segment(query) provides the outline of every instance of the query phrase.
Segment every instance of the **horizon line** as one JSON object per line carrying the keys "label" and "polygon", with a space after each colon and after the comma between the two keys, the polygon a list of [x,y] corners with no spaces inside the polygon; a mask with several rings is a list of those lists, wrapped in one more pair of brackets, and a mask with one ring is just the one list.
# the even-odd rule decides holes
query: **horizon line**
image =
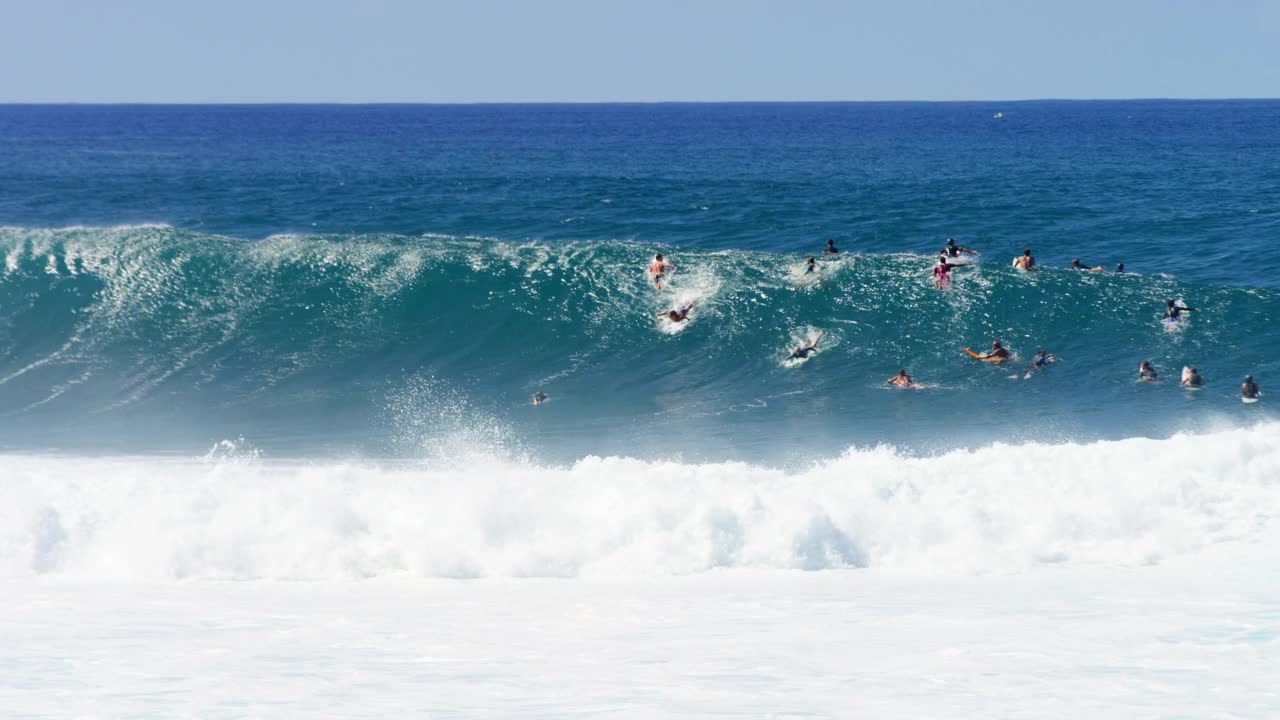
{"label": "horizon line", "polygon": [[962,104],[995,103],[1016,104],[1062,102],[1239,102],[1278,101],[1280,97],[1109,97],[1087,98],[1057,97],[1006,99],[956,99],[938,100],[916,99],[829,100],[540,100],[426,101],[389,100],[347,101],[324,100],[312,101],[289,100],[285,101],[167,101],[145,100],[78,101],[74,100],[0,101],[0,106],[450,106],[539,106],[562,105],[767,105],[930,104]]}

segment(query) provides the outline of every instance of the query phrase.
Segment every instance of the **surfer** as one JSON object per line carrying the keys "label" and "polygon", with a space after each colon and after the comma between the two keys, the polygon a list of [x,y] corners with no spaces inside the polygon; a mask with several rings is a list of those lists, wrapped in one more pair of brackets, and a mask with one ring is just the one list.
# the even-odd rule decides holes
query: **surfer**
{"label": "surfer", "polygon": [[991,351],[985,354],[981,355],[965,348],[965,351],[970,354],[973,358],[988,362],[1001,363],[1009,358],[1009,352],[1003,348],[1000,340],[992,341],[992,347]]}
{"label": "surfer", "polygon": [[812,354],[816,352],[817,346],[825,331],[820,330],[817,335],[811,338],[807,338],[803,344],[794,348],[789,355],[789,359],[806,359]]}
{"label": "surfer", "polygon": [[963,253],[974,255],[980,254],[975,250],[965,247],[957,245],[953,238],[948,238],[944,247],[940,254],[946,257],[954,258]]}
{"label": "surfer", "polygon": [[913,382],[910,376],[906,374],[905,369],[900,369],[897,374],[886,381],[889,384],[899,388],[905,389],[913,386]]}
{"label": "surfer", "polygon": [[665,317],[675,323],[681,323],[687,321],[689,313],[693,306],[692,302],[679,308],[666,311],[661,311],[657,313],[657,317]]}
{"label": "surfer", "polygon": [[951,280],[949,273],[951,269],[958,267],[963,267],[972,265],[972,263],[954,263],[948,262],[946,255],[939,257],[938,263],[933,269],[932,273],[939,288],[942,288],[949,284]]}
{"label": "surfer", "polygon": [[1246,375],[1241,387],[1241,398],[1251,400],[1258,399],[1261,395],[1260,390],[1254,381],[1252,375]]}
{"label": "surfer", "polygon": [[549,399],[547,395],[541,391],[538,391],[533,394],[532,399],[532,404],[536,406],[541,404]]}
{"label": "surfer", "polygon": [[1051,354],[1046,354],[1045,349],[1039,349],[1033,359],[1029,370],[1028,375],[1037,371],[1045,368],[1050,364],[1055,362],[1055,357]]}
{"label": "surfer", "polygon": [[1154,381],[1158,380],[1158,374],[1147,360],[1140,361],[1139,372],[1139,381]]}
{"label": "surfer", "polygon": [[1125,268],[1124,263],[1119,263],[1116,268],[1114,272],[1118,274],[1121,274],[1125,273]]}
{"label": "surfer", "polygon": [[678,267],[666,261],[661,253],[657,253],[653,261],[649,266],[648,271],[653,277],[657,290],[663,290],[663,279],[665,271],[669,269],[675,271]]}
{"label": "surfer", "polygon": [[1200,312],[1198,308],[1179,306],[1173,299],[1167,300],[1167,307],[1164,313],[1163,317],[1166,321],[1173,322],[1180,322],[1182,312]]}
{"label": "surfer", "polygon": [[829,255],[835,255],[839,252],[835,247],[833,238],[826,241],[826,246],[823,251],[824,254]]}
{"label": "surfer", "polygon": [[1203,386],[1204,382],[1203,378],[1198,373],[1197,368],[1184,368],[1181,379],[1180,386],[1186,388],[1198,388]]}
{"label": "surfer", "polygon": [[1031,248],[1025,248],[1023,255],[1014,259],[1012,265],[1016,269],[1027,271],[1032,271],[1035,267],[1036,263],[1035,259],[1031,254]]}
{"label": "surfer", "polygon": [[1079,258],[1074,258],[1071,265],[1071,269],[1076,270],[1081,270],[1099,272],[1103,272],[1102,266],[1090,267],[1082,263]]}
{"label": "surfer", "polygon": [[815,257],[809,257],[805,264],[804,274],[810,274],[816,272],[816,261]]}

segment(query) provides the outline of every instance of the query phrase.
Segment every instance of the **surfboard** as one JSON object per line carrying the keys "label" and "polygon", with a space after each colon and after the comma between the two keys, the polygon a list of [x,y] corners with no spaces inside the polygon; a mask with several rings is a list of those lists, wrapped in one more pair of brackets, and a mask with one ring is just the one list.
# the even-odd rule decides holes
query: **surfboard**
{"label": "surfboard", "polygon": [[961,349],[971,357],[975,359],[982,359],[979,353],[977,353],[966,347]]}
{"label": "surfboard", "polygon": [[1260,398],[1256,397],[1251,398],[1242,396],[1241,399],[1242,403],[1249,404],[1257,403]]}

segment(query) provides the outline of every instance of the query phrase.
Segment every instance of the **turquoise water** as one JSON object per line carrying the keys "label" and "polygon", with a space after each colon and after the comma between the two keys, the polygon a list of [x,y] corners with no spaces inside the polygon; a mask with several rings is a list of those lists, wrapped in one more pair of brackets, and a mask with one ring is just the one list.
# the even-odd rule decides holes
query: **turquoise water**
{"label": "turquoise water", "polygon": [[[1271,252],[1280,222],[1280,102],[377,107],[0,107],[0,399],[0,443],[11,449],[190,453],[233,438],[270,456],[417,456],[468,450],[561,460],[592,454],[790,462],[883,442],[924,455],[989,443],[1153,436],[1245,424],[1271,416],[1270,402],[1244,407],[1234,396],[1245,372],[1269,390],[1277,373],[1280,253]],[[948,235],[982,252],[979,267],[960,269],[945,292],[929,281],[933,255]],[[969,361],[960,347],[985,348],[998,337],[1019,357],[1006,368]],[[679,266],[667,291],[656,293],[642,271],[656,250]],[[828,237],[844,252],[812,279],[796,270]],[[789,345],[823,329],[822,351],[800,367],[783,362]],[[1171,297],[1205,309],[1172,333],[1158,319]],[[676,333],[655,313],[691,299],[693,321]],[[1059,356],[1053,369],[1024,381],[1020,374],[1039,346]],[[1195,364],[1210,383],[1197,394],[1175,388],[1180,367]],[[1026,276],[1007,267],[1024,246],[1032,247],[1045,270]],[[925,388],[893,392],[883,384],[901,366]],[[1150,359],[1166,380],[1152,385],[1134,382],[1141,359]],[[1129,274],[1066,271],[1073,257]],[[552,397],[540,408],[527,403],[536,389]]]}

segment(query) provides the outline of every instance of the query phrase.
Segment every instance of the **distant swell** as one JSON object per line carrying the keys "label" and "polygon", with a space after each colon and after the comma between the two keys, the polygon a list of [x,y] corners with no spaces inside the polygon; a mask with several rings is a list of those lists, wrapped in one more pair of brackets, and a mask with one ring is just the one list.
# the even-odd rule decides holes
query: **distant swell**
{"label": "distant swell", "polygon": [[150,578],[352,579],[394,575],[463,577],[685,574],[727,567],[818,569],[873,567],[937,573],[1016,572],[1053,564],[1134,565],[1158,563],[1223,544],[1255,542],[1280,518],[1280,423],[1206,435],[1074,445],[1001,445],[926,459],[905,458],[888,449],[853,450],[794,473],[739,463],[698,465],[616,458],[586,458],[568,467],[541,466],[473,456],[438,465],[312,464],[273,463],[226,453],[200,461],[2,457],[6,501],[0,508],[0,573],[11,576],[57,574]]}

